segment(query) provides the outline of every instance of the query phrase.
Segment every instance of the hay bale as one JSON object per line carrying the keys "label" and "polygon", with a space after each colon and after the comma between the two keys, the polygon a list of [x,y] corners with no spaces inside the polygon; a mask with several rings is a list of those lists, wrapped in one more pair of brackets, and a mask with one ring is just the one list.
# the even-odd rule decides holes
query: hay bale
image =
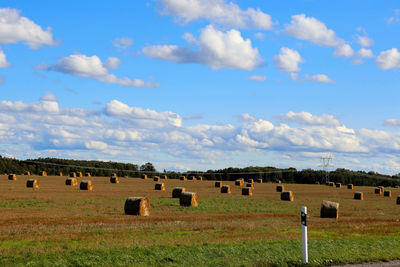
{"label": "hay bale", "polygon": [[251,196],[253,195],[252,188],[250,187],[243,187],[242,190],[242,195],[246,195]]}
{"label": "hay bale", "polygon": [[281,184],[282,183],[281,180],[276,180],[277,185],[278,184]]}
{"label": "hay bale", "polygon": [[316,185],[320,185],[320,182],[318,181],[315,182]]}
{"label": "hay bale", "polygon": [[238,186],[242,186],[244,183],[244,179],[242,178],[240,179],[235,180],[235,185]]}
{"label": "hay bale", "polygon": [[148,178],[148,177],[146,174],[142,174],[142,179],[147,180]]}
{"label": "hay bale", "polygon": [[254,184],[254,180],[253,179],[249,179],[248,178],[247,183],[251,183]]}
{"label": "hay bale", "polygon": [[374,194],[378,194],[381,195],[382,193],[382,192],[381,188],[377,187],[378,188],[375,188],[374,192],[376,193]]}
{"label": "hay bale", "polygon": [[17,180],[17,175],[15,174],[9,174],[8,176],[8,180]]}
{"label": "hay bale", "polygon": [[354,195],[354,199],[359,200],[363,200],[363,192],[355,192]]}
{"label": "hay bale", "polygon": [[27,179],[26,187],[30,188],[34,188],[35,189],[39,188],[39,181],[35,179],[29,179],[28,181]]}
{"label": "hay bale", "polygon": [[203,181],[203,177],[201,176],[199,176],[198,179],[199,181]]}
{"label": "hay bale", "polygon": [[59,177],[63,176],[63,174],[60,170],[60,172],[57,172],[57,176],[61,176]]}
{"label": "hay bale", "polygon": [[184,192],[186,192],[186,189],[183,187],[175,187],[172,192],[172,198],[180,198],[180,195]]}
{"label": "hay bale", "polygon": [[112,173],[111,176],[113,176],[118,177],[117,173]]}
{"label": "hay bale", "polygon": [[76,174],[78,178],[82,178],[83,176],[82,172],[77,172]]}
{"label": "hay bale", "polygon": [[78,182],[77,178],[73,177],[70,177],[66,179],[65,184],[68,186],[75,186],[79,183]]}
{"label": "hay bale", "polygon": [[186,176],[180,176],[180,180],[182,181],[186,181]]}
{"label": "hay bale", "polygon": [[335,183],[333,182],[329,182],[329,186],[331,187],[335,186]]}
{"label": "hay bale", "polygon": [[183,206],[194,206],[194,207],[198,206],[199,202],[199,198],[197,193],[193,192],[182,192],[180,196],[180,205]]}
{"label": "hay bale", "polygon": [[161,176],[162,179],[167,180],[167,175],[162,175],[164,176]]}
{"label": "hay bale", "polygon": [[196,179],[196,177],[194,176],[190,176],[188,179],[188,180],[195,181]]}
{"label": "hay bale", "polygon": [[276,188],[276,192],[283,192],[284,190],[284,185],[277,185]]}
{"label": "hay bale", "polygon": [[396,200],[396,204],[399,205],[400,205],[400,196],[398,196]]}
{"label": "hay bale", "polygon": [[348,184],[347,187],[349,189],[353,189],[354,187],[354,185],[352,184]]}
{"label": "hay bale", "polygon": [[340,183],[336,183],[336,188],[341,188],[342,186],[342,184]]}
{"label": "hay bale", "polygon": [[159,176],[154,176],[153,181],[159,182],[161,179]]}
{"label": "hay bale", "polygon": [[391,197],[392,195],[390,190],[385,190],[384,192],[384,196],[387,197]]}
{"label": "hay bale", "polygon": [[81,181],[80,184],[80,190],[91,190],[93,189],[93,185],[91,181],[89,180],[83,180],[85,181]]}
{"label": "hay bale", "polygon": [[74,172],[70,172],[69,177],[74,178],[76,178],[76,173]]}
{"label": "hay bale", "polygon": [[222,181],[216,181],[215,184],[216,189],[217,188],[221,188],[223,184]]}
{"label": "hay bale", "polygon": [[263,180],[261,179],[257,179],[257,183],[263,183]]}
{"label": "hay bale", "polygon": [[221,188],[221,193],[225,193],[230,194],[231,192],[231,187],[228,185],[223,185]]}
{"label": "hay bale", "polygon": [[39,174],[39,176],[47,176],[47,172],[45,171],[41,171]]}
{"label": "hay bale", "polygon": [[26,171],[25,170],[24,175],[30,176],[32,174],[28,171]]}
{"label": "hay bale", "polygon": [[85,173],[85,177],[91,177],[91,173]]}
{"label": "hay bale", "polygon": [[294,196],[292,191],[283,191],[285,192],[281,192],[281,200],[286,201],[294,201]]}
{"label": "hay bale", "polygon": [[336,218],[337,220],[339,213],[339,203],[334,202],[330,201],[323,200],[322,203],[321,207],[320,216],[322,218]]}
{"label": "hay bale", "polygon": [[254,184],[250,183],[247,183],[246,186],[247,187],[254,189]]}
{"label": "hay bale", "polygon": [[120,181],[118,177],[117,176],[113,176],[111,177],[110,178],[110,183],[112,183],[116,184],[120,183]]}
{"label": "hay bale", "polygon": [[129,215],[148,216],[150,215],[150,202],[148,198],[146,197],[130,197],[125,201],[124,210],[125,214]]}
{"label": "hay bale", "polygon": [[165,191],[166,189],[165,183],[156,183],[155,186],[155,190]]}

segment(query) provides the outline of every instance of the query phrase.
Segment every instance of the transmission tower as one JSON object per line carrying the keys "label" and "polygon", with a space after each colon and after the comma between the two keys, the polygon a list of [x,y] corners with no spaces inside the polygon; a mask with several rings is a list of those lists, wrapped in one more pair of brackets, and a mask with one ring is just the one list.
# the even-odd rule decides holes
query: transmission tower
{"label": "transmission tower", "polygon": [[322,165],[320,165],[323,169],[325,173],[325,177],[324,175],[322,182],[323,184],[329,182],[329,173],[328,169],[334,166],[331,164],[333,157],[332,159],[332,155],[330,153],[325,156],[321,157]]}

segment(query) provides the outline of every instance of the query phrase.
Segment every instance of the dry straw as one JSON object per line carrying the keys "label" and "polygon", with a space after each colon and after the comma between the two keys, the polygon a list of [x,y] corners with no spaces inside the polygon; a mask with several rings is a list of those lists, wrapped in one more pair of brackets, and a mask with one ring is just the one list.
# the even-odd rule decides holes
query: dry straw
{"label": "dry straw", "polygon": [[155,190],[165,191],[166,189],[165,183],[156,183],[155,186]]}
{"label": "dry straw", "polygon": [[217,188],[221,188],[223,184],[222,181],[216,181],[215,184],[216,189]]}
{"label": "dry straw", "polygon": [[281,193],[281,200],[286,201],[294,201],[294,196],[292,191],[285,191]]}
{"label": "dry straw", "polygon": [[199,198],[197,193],[193,192],[182,192],[180,198],[180,205],[183,206],[194,206],[194,207],[198,206],[199,202]]}
{"label": "dry straw", "polygon": [[15,174],[9,174],[8,176],[8,180],[17,180],[17,175]]}
{"label": "dry straw", "polygon": [[150,202],[148,198],[146,197],[130,197],[125,200],[124,210],[125,214],[129,215],[148,216],[150,215]]}
{"label": "dry straw", "polygon": [[110,183],[118,184],[120,181],[118,177],[116,176],[112,176],[110,179]]}
{"label": "dry straw", "polygon": [[242,178],[240,179],[235,180],[235,185],[238,186],[242,186],[244,183],[244,179]]}
{"label": "dry straw", "polygon": [[276,188],[276,192],[283,192],[284,190],[284,185],[277,185]]}
{"label": "dry straw", "polygon": [[142,177],[142,179],[147,180],[148,176],[145,174],[143,174]]}
{"label": "dry straw", "polygon": [[359,200],[363,200],[363,192],[355,192],[354,195],[354,199]]}
{"label": "dry straw", "polygon": [[231,187],[228,185],[223,185],[221,188],[221,193],[225,193],[230,194],[231,192]]}
{"label": "dry straw", "polygon": [[251,187],[243,187],[242,190],[242,195],[246,195],[251,196],[253,195],[253,192]]}
{"label": "dry straw", "polygon": [[35,179],[29,179],[28,181],[27,179],[26,187],[35,189],[39,188],[39,181]]}
{"label": "dry straw", "polygon": [[322,203],[321,207],[320,216],[322,218],[335,218],[337,219],[339,215],[339,203],[334,202],[330,201],[323,200]]}
{"label": "dry straw", "polygon": [[183,187],[177,187],[173,189],[172,194],[172,198],[180,198],[181,194],[184,192],[186,192],[186,189]]}
{"label": "dry straw", "polygon": [[70,177],[66,179],[65,184],[68,186],[75,186],[79,183],[78,182],[77,178],[73,177]]}
{"label": "dry straw", "polygon": [[81,181],[80,184],[80,190],[93,190],[93,185],[91,181],[89,180],[83,180],[85,181]]}

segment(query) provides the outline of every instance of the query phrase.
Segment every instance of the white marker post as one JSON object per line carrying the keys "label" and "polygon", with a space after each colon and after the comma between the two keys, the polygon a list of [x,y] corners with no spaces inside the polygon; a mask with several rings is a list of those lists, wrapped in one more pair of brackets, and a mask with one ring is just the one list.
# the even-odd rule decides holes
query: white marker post
{"label": "white marker post", "polygon": [[307,228],[307,207],[303,206],[301,209],[301,215],[302,233],[302,239],[303,257],[303,263],[308,263],[308,247]]}

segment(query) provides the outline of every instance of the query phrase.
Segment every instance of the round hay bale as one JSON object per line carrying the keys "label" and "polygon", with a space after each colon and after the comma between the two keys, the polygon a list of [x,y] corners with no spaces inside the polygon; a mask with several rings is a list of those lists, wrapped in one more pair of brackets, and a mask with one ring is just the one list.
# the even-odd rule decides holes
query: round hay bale
{"label": "round hay bale", "polygon": [[332,187],[336,186],[335,185],[335,183],[333,182],[329,182],[329,186]]}
{"label": "round hay bale", "polygon": [[199,198],[197,193],[193,192],[182,192],[180,196],[180,205],[183,206],[194,206],[194,207],[198,206],[199,202]]}
{"label": "round hay bale", "polygon": [[359,200],[363,200],[363,192],[355,192],[354,195],[354,199]]}
{"label": "round hay bale", "polygon": [[387,197],[391,197],[392,195],[390,190],[385,190],[384,192],[384,196]]}
{"label": "round hay bale", "polygon": [[230,194],[231,192],[231,187],[228,185],[223,185],[221,188],[221,193],[225,193]]}
{"label": "round hay bale", "polygon": [[292,191],[283,191],[285,192],[281,192],[281,200],[286,201],[294,201],[294,196]]}
{"label": "round hay bale", "polygon": [[75,186],[79,183],[78,182],[77,178],[73,177],[70,177],[66,179],[65,184],[68,186]]}
{"label": "round hay bale", "polygon": [[78,178],[82,178],[83,176],[82,172],[77,172],[76,174]]}
{"label": "round hay bale", "polygon": [[57,176],[61,176],[59,177],[63,176],[63,174],[60,170],[60,172],[57,172]]}
{"label": "round hay bale", "polygon": [[248,178],[247,183],[251,183],[254,184],[254,180],[253,179],[249,179]]}
{"label": "round hay bale", "polygon": [[342,184],[340,183],[336,183],[336,188],[341,188],[342,186]]}
{"label": "round hay bale", "polygon": [[142,179],[147,180],[148,178],[148,177],[146,174],[142,174]]}
{"label": "round hay bale", "polygon": [[126,215],[148,216],[150,215],[150,202],[148,198],[146,197],[130,197],[126,199],[124,207],[124,211]]}
{"label": "round hay bale", "polygon": [[251,196],[253,195],[253,192],[251,187],[243,187],[242,190],[242,195],[246,195]]}
{"label": "round hay bale", "polygon": [[382,193],[382,192],[381,188],[378,187],[374,189],[375,194],[381,195]]}
{"label": "round hay bale", "polygon": [[216,189],[217,188],[221,188],[223,185],[222,181],[216,181],[215,184]]}
{"label": "round hay bale", "polygon": [[283,192],[284,190],[284,185],[277,185],[276,188],[276,192]]}
{"label": "round hay bale", "polygon": [[91,181],[89,180],[83,180],[85,181],[81,181],[80,184],[80,190],[93,190],[93,185]]}
{"label": "round hay bale", "polygon": [[396,204],[399,205],[400,205],[400,196],[398,196],[396,200]]}
{"label": "round hay bale", "polygon": [[8,180],[17,180],[17,175],[15,174],[9,174],[8,176]]}
{"label": "round hay bale", "polygon": [[159,176],[155,176],[153,179],[153,181],[159,182],[161,180]]}
{"label": "round hay bale", "polygon": [[110,179],[110,183],[112,183],[116,184],[120,183],[120,181],[118,177],[116,176],[112,176]]}
{"label": "round hay bale", "polygon": [[320,185],[320,182],[318,181],[315,182],[316,185]]}
{"label": "round hay bale", "polygon": [[76,178],[76,173],[74,172],[70,172],[69,177],[74,178]]}
{"label": "round hay bale", "polygon": [[337,219],[339,215],[339,203],[334,202],[330,201],[323,200],[322,203],[321,207],[320,216],[322,218],[333,218]]}
{"label": "round hay bale", "polygon": [[28,181],[27,179],[26,187],[30,188],[34,188],[35,189],[39,188],[39,181],[35,179],[29,179]]}
{"label": "round hay bale", "polygon": [[186,176],[180,176],[180,180],[182,181],[186,181]]}
{"label": "round hay bale", "polygon": [[261,179],[257,179],[257,183],[263,183],[263,180]]}
{"label": "round hay bale", "polygon": [[282,183],[281,180],[276,180],[276,183],[281,184]]}
{"label": "round hay bale", "polygon": [[201,176],[199,176],[198,179],[199,181],[203,181],[203,177]]}
{"label": "round hay bale", "polygon": [[117,173],[113,173],[112,172],[111,177],[113,176],[118,177]]}
{"label": "round hay bale", "polygon": [[164,176],[161,176],[162,179],[167,180],[167,175],[162,175]]}
{"label": "round hay bale", "polygon": [[26,171],[25,170],[24,175],[30,176],[32,174],[28,171]]}
{"label": "round hay bale", "polygon": [[47,172],[45,171],[41,171],[39,174],[39,176],[47,176]]}
{"label": "round hay bale", "polygon": [[247,183],[246,186],[247,187],[254,189],[254,184],[250,183]]}
{"label": "round hay bale", "polygon": [[190,176],[188,179],[188,180],[195,181],[196,179],[196,177],[194,176]]}
{"label": "round hay bale", "polygon": [[91,173],[85,173],[85,177],[91,177]]}
{"label": "round hay bale", "polygon": [[353,189],[354,187],[354,185],[352,184],[348,184],[347,187],[349,189]]}
{"label": "round hay bale", "polygon": [[155,190],[165,191],[166,189],[165,183],[156,183],[155,186]]}
{"label": "round hay bale", "polygon": [[172,198],[180,198],[180,195],[184,192],[186,192],[186,189],[183,187],[175,187],[172,192]]}
{"label": "round hay bale", "polygon": [[244,179],[242,178],[240,179],[235,180],[235,185],[238,186],[242,186],[244,183]]}

